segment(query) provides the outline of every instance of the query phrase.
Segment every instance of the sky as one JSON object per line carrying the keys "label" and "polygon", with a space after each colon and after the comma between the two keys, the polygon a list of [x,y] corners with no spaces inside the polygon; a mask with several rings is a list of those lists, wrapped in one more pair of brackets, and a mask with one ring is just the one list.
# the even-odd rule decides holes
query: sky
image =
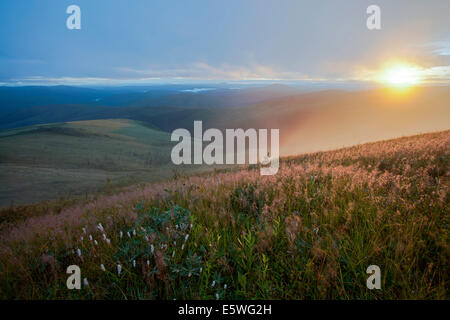
{"label": "sky", "polygon": [[[419,0],[335,0],[331,1],[271,0],[226,0],[221,1],[193,0],[135,0],[131,1],[105,0],[1,0],[0,5],[0,85],[59,84],[138,84],[214,81],[246,82],[251,81],[370,82],[381,67],[389,63],[400,61],[418,67],[426,82],[450,84],[450,0],[423,1]],[[74,4],[81,8],[81,30],[70,30],[66,27],[67,7]],[[377,4],[381,10],[381,30],[367,30],[367,6]]]}

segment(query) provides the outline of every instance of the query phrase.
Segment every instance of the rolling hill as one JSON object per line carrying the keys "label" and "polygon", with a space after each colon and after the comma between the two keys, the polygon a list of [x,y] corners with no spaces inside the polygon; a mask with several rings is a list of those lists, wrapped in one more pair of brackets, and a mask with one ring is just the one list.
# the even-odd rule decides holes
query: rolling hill
{"label": "rolling hill", "polygon": [[[283,160],[278,175],[261,177],[258,170],[248,169],[189,176],[152,184],[82,202],[54,211],[45,206],[11,216],[11,220],[0,225],[0,299],[263,299],[448,299],[449,245],[449,159],[450,130],[294,157]],[[79,290],[66,290],[66,266],[79,265],[88,283]],[[381,270],[381,290],[367,290],[367,267],[376,264]],[[125,130],[136,130],[135,126],[127,126]],[[98,129],[97,134],[105,134],[104,129]]]}
{"label": "rolling hill", "polygon": [[[44,121],[54,123],[0,130],[0,178],[2,182],[0,205],[9,205],[13,200],[16,204],[55,198],[62,196],[79,196],[87,192],[104,188],[107,180],[114,184],[125,184],[170,176],[174,169],[193,171],[200,169],[194,166],[181,168],[170,165],[170,133],[177,128],[186,128],[192,130],[194,120],[203,120],[203,128],[280,128],[280,151],[282,156],[287,156],[354,145],[367,142],[432,131],[450,129],[450,87],[424,87],[405,92],[387,92],[383,89],[350,92],[339,90],[321,91],[265,100],[259,103],[240,107],[213,108],[177,107],[122,107],[79,105],[53,105],[17,109],[0,119],[2,127],[23,126]],[[262,89],[252,88],[254,93]]]}
{"label": "rolling hill", "polygon": [[[0,205],[20,204],[64,197],[76,197],[97,191],[101,191],[108,187],[148,181],[153,181],[171,177],[176,168],[170,161],[171,143],[169,134],[133,120],[115,119],[113,120],[96,120],[23,127],[0,132]],[[199,168],[184,168],[188,173]]]}
{"label": "rolling hill", "polygon": [[[300,93],[302,89],[281,85],[272,85],[260,87],[245,86],[231,89],[227,84],[212,85],[167,85],[116,87],[100,87],[90,88],[63,86],[50,86],[0,87],[0,129],[14,128],[22,126],[58,122],[99,119],[126,118],[139,120],[141,116],[160,112],[153,109],[157,108],[172,111],[196,112],[199,110],[225,108],[248,105],[271,99],[293,95]],[[210,89],[203,92],[202,89]]]}

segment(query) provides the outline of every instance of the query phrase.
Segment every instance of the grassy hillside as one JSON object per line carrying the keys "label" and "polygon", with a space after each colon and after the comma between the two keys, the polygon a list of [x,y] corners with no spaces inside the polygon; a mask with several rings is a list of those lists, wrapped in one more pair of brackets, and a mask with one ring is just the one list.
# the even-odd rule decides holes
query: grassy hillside
{"label": "grassy hillside", "polygon": [[0,201],[0,205],[7,206],[12,202],[20,204],[71,196],[80,196],[90,192],[102,190],[108,187],[146,181],[154,181],[171,177],[174,169],[179,169],[172,165],[170,158],[171,147],[170,134],[150,127],[139,122],[131,120],[115,119],[117,120],[95,120],[24,127],[16,129],[0,131]]}
{"label": "grassy hillside", "polygon": [[[104,298],[113,299],[234,299],[238,298],[279,299],[449,299],[449,191],[450,131],[440,132],[362,145],[335,151],[315,153],[284,159],[278,175],[262,177],[253,169],[179,178],[100,198],[89,203],[81,203],[56,214],[50,213],[2,226],[0,246],[0,298],[48,299],[67,298],[94,299]],[[89,284],[80,290],[68,290],[66,268],[73,264],[78,265]],[[374,264],[381,268],[381,290],[366,289],[367,267]]]}
{"label": "grassy hillside", "polygon": [[[12,200],[15,204],[25,204],[36,201],[82,195],[86,192],[105,189],[105,185],[128,184],[141,181],[152,181],[169,177],[174,169],[182,170],[201,169],[193,167],[179,168],[170,165],[170,133],[177,128],[192,129],[194,120],[203,120],[203,128],[280,128],[280,153],[285,156],[321,150],[328,150],[373,141],[408,135],[449,129],[450,119],[450,87],[425,87],[412,89],[406,92],[392,92],[385,89],[351,92],[337,90],[316,92],[268,100],[251,106],[206,109],[191,107],[153,107],[47,106],[17,110],[1,120],[4,125],[22,125],[28,122],[93,119],[111,118],[94,121],[83,121],[27,127],[0,131],[0,206],[10,205]],[[246,92],[256,99],[259,90],[249,88]]]}

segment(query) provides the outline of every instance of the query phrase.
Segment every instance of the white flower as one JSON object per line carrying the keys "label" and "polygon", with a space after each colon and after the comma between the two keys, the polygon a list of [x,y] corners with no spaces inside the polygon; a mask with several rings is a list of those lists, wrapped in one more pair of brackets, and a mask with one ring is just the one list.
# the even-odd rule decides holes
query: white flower
{"label": "white flower", "polygon": [[83,237],[82,235],[80,238],[80,239],[82,242],[84,238]]}
{"label": "white flower", "polygon": [[181,250],[184,250],[184,243],[181,248]]}
{"label": "white flower", "polygon": [[102,233],[104,230],[104,229],[101,223],[99,223],[97,227]]}
{"label": "white flower", "polygon": [[185,243],[188,239],[189,237],[189,234],[186,235],[184,241],[185,239]]}
{"label": "white flower", "polygon": [[93,239],[92,235],[89,235],[89,236],[90,241],[94,240]]}
{"label": "white flower", "polygon": [[227,284],[224,284],[224,288],[226,291],[227,288]]}
{"label": "white flower", "polygon": [[132,262],[133,267],[136,267],[136,262],[134,259]]}
{"label": "white flower", "polygon": [[86,228],[84,226],[82,229],[84,234],[86,234]]}
{"label": "white flower", "polygon": [[122,274],[121,273],[122,268],[120,264],[119,265],[118,263],[117,268],[118,275]]}
{"label": "white flower", "polygon": [[172,258],[173,258],[175,254],[175,249],[172,254]]}
{"label": "white flower", "polygon": [[202,268],[201,266],[199,272],[201,273],[202,272]]}
{"label": "white flower", "polygon": [[149,267],[150,262],[148,259],[146,262]]}
{"label": "white flower", "polygon": [[107,238],[105,233],[103,233],[103,239],[106,240]]}
{"label": "white flower", "polygon": [[219,300],[219,295],[220,294],[216,293],[216,300]]}
{"label": "white flower", "polygon": [[153,255],[154,251],[154,247],[152,243],[151,248],[151,252]]}
{"label": "white flower", "polygon": [[106,239],[107,244],[110,245],[111,242],[110,239]]}
{"label": "white flower", "polygon": [[146,230],[142,227],[141,228],[142,232],[144,232],[145,234]]}
{"label": "white flower", "polygon": [[80,258],[81,256],[81,250],[79,249],[77,249],[77,254]]}
{"label": "white flower", "polygon": [[191,277],[193,275],[191,274],[193,273],[189,272],[188,277]]}
{"label": "white flower", "polygon": [[89,286],[89,284],[87,278],[85,278],[84,277],[83,282],[85,286]]}
{"label": "white flower", "polygon": [[191,222],[190,227],[191,229],[193,226]]}
{"label": "white flower", "polygon": [[131,237],[131,236],[129,232],[127,232],[127,235],[130,239]]}
{"label": "white flower", "polygon": [[120,231],[119,236],[121,239],[123,237],[123,233],[124,232]]}
{"label": "white flower", "polygon": [[176,246],[176,241],[173,242],[174,246]]}
{"label": "white flower", "polygon": [[105,267],[102,263],[100,266],[102,271],[106,271]]}
{"label": "white flower", "polygon": [[136,236],[136,231],[137,230],[133,229],[133,235]]}
{"label": "white flower", "polygon": [[215,285],[216,281],[214,280],[211,285],[213,288]]}
{"label": "white flower", "polygon": [[98,245],[98,244],[97,240],[94,240],[94,244],[97,245]]}

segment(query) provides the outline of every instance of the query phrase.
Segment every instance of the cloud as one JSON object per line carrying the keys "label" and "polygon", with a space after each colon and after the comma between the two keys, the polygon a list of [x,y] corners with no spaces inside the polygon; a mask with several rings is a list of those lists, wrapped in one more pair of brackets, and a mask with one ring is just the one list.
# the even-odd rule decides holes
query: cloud
{"label": "cloud", "polygon": [[446,56],[450,56],[450,41],[439,41],[441,42],[436,42],[431,45],[435,47],[435,48],[432,52],[437,55]]}
{"label": "cloud", "polygon": [[450,83],[450,66],[435,66],[437,67],[433,67],[422,70],[421,74],[427,82],[443,82]]}
{"label": "cloud", "polygon": [[228,64],[223,64],[219,66],[213,66],[204,62],[195,62],[183,68],[160,69],[156,68],[152,68],[140,70],[126,67],[116,68],[124,76],[139,76],[166,79],[174,78],[175,79],[211,80],[274,80],[285,79],[287,75],[290,78],[298,76],[292,73],[289,73],[277,71],[272,67],[254,64],[247,66],[236,66]]}
{"label": "cloud", "polygon": [[[170,83],[207,82],[227,81],[231,82],[258,81],[296,81],[310,83],[339,83],[352,82],[375,83],[381,68],[353,67],[348,63],[341,63],[341,67],[346,66],[345,70],[340,70],[320,76],[309,75],[298,71],[287,71],[275,67],[258,64],[250,64],[246,66],[223,64],[216,66],[203,62],[194,62],[185,67],[167,68],[163,69],[154,67],[139,69],[128,67],[115,67],[113,76],[97,77],[54,77],[34,76],[11,79],[7,84],[14,85],[23,85],[27,84],[46,85],[62,84],[73,85],[124,85]],[[450,66],[439,65],[419,68],[421,77],[423,83],[450,83]],[[325,63],[324,69],[329,69]]]}

